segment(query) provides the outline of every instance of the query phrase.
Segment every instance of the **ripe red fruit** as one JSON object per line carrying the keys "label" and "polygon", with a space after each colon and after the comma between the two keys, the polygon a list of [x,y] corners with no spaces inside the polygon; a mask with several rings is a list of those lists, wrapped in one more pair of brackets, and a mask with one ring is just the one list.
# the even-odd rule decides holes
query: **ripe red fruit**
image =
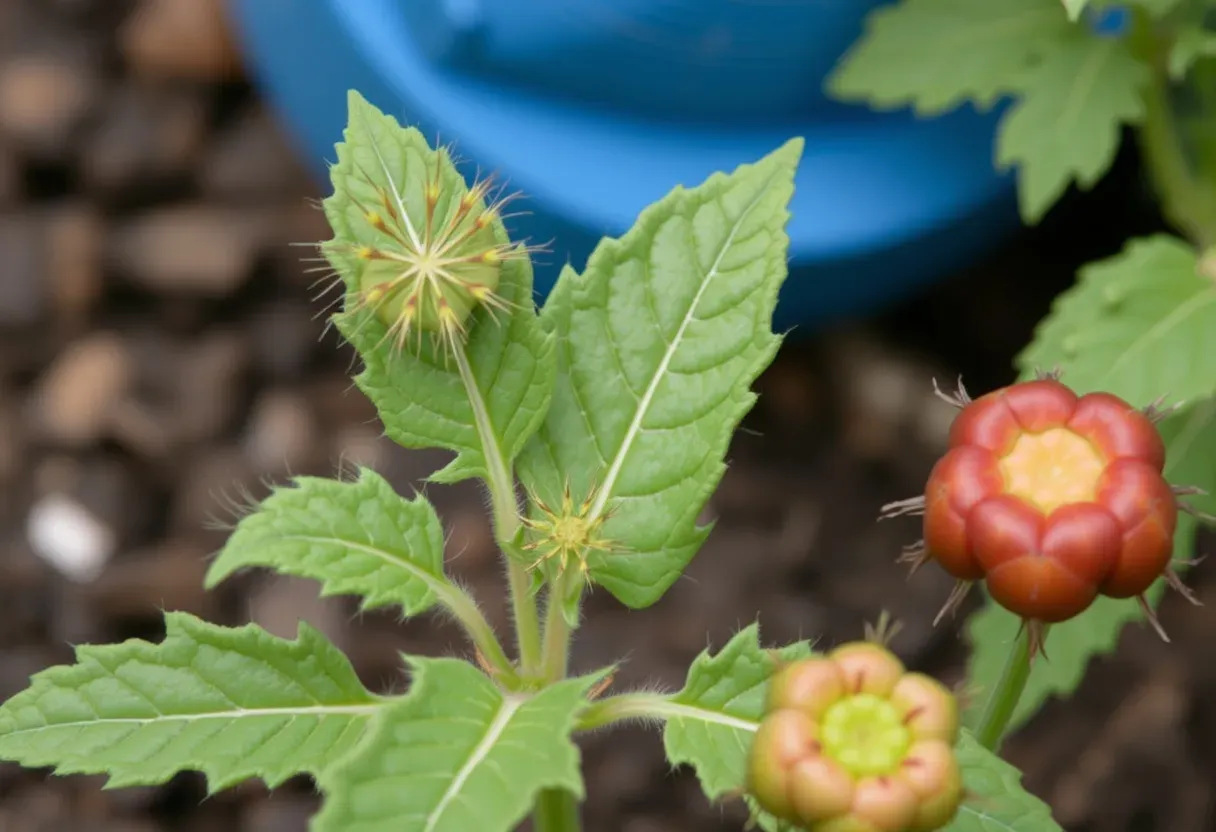
{"label": "ripe red fruit", "polygon": [[1166,638],[1143,594],[1161,575],[1194,603],[1198,603],[1170,566],[1178,510],[1195,511],[1177,498],[1196,489],[1174,488],[1163,478],[1166,450],[1155,424],[1164,414],[1155,403],[1142,411],[1106,392],[1078,396],[1054,374],[1040,374],[1035,380],[1014,384],[973,400],[960,385],[954,396],[938,394],[960,409],[949,434],[949,449],[929,474],[924,495],[884,507],[883,517],[923,514],[923,540],[906,550],[900,560],[911,563],[914,571],[932,559],[958,581],[939,617],[958,606],[973,582],[983,580],[994,601],[1022,618],[1031,629],[1033,651],[1040,649],[1042,625],[1066,621],[1087,609],[1100,594],[1114,598],[1137,598],[1153,626]]}

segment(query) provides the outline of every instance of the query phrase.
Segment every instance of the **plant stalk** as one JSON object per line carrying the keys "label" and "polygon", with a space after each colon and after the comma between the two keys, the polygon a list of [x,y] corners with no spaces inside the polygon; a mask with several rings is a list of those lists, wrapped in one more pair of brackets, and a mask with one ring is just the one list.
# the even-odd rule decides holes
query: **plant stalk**
{"label": "plant stalk", "polygon": [[1130,46],[1150,68],[1150,79],[1144,90],[1145,117],[1137,132],[1147,172],[1167,218],[1203,251],[1216,243],[1216,183],[1205,181],[1202,169],[1197,176],[1187,150],[1176,110],[1171,100],[1171,82],[1168,65],[1171,40],[1159,38],[1153,30],[1153,22],[1143,10],[1136,10],[1135,24],[1130,37]]}
{"label": "plant stalk", "polygon": [[507,554],[507,575],[521,668],[525,675],[533,674],[540,670],[542,661],[540,624],[536,604],[531,592],[531,579],[525,566]]}
{"label": "plant stalk", "polygon": [[486,482],[491,494],[493,520],[495,536],[507,562],[508,580],[521,674],[525,676],[533,674],[540,668],[541,646],[539,619],[535,601],[530,592],[531,582],[526,569],[512,554],[521,523],[513,476],[504,458],[483,397],[472,371],[462,345],[457,345],[452,351],[472,409],[487,468]]}
{"label": "plant stalk", "polygon": [[536,832],[579,832],[581,825],[578,802],[574,794],[562,789],[545,789],[538,794],[533,813],[533,827]]}
{"label": "plant stalk", "polygon": [[[983,712],[974,732],[976,739],[986,748],[994,753],[998,752],[1007,727],[1014,714],[1029,677],[1031,669],[1030,654],[1030,634],[1028,628],[1023,627],[1015,646],[1006,659],[1000,678],[987,701]],[[1046,639],[1047,632],[1045,627],[1042,638]]]}
{"label": "plant stalk", "polygon": [[[565,569],[550,583],[545,617],[542,656],[544,677],[547,682],[555,682],[565,678],[568,672],[569,654],[572,631],[563,610],[565,596],[571,591],[570,580],[582,580],[573,570]],[[581,586],[576,589],[581,594]]]}

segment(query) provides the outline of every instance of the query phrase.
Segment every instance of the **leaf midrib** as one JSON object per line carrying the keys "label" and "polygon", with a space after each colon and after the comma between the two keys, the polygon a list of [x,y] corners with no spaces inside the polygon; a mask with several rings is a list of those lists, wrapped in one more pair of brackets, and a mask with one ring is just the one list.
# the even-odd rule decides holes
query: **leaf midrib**
{"label": "leaf midrib", "polygon": [[1132,356],[1142,350],[1149,344],[1160,339],[1167,332],[1201,310],[1208,305],[1216,302],[1216,288],[1202,287],[1191,297],[1135,339],[1106,370],[1102,377],[1104,381],[1115,376],[1120,367]]}
{"label": "leaf midrib", "polygon": [[615,485],[634,442],[641,431],[643,422],[659,386],[683,340],[684,336],[705,293],[718,275],[722,261],[736,238],[740,229],[753,210],[768,193],[769,186],[779,174],[780,170],[774,170],[765,178],[764,182],[733,224],[688,308],[676,332],[669,343],[647,387],[639,401],[633,418],[610,465],[607,473],[588,514],[588,522],[593,522],[601,517],[615,489]]}
{"label": "leaf midrib", "polygon": [[448,585],[442,578],[432,573],[408,559],[389,551],[372,545],[330,536],[289,534],[278,537],[284,541],[295,541],[345,547],[377,558],[392,566],[399,567],[425,583],[430,590],[441,596],[445,594]]}
{"label": "leaf midrib", "polygon": [[241,708],[192,714],[163,714],[152,717],[123,717],[119,718],[99,717],[95,719],[50,723],[39,726],[0,733],[0,743],[9,738],[26,736],[49,730],[68,728],[80,728],[100,725],[127,724],[143,725],[170,722],[188,722],[218,719],[236,720],[246,718],[276,716],[371,716],[384,706],[381,702],[357,704],[305,706],[281,708]]}
{"label": "leaf midrib", "polygon": [[1105,64],[1115,55],[1115,44],[1103,44],[1101,48],[1095,49],[1091,55],[1087,56],[1065,98],[1065,105],[1060,117],[1056,122],[1056,133],[1061,139],[1056,140],[1066,143],[1076,129],[1076,121]]}
{"label": "leaf midrib", "polygon": [[660,704],[656,704],[653,711],[656,715],[668,720],[681,718],[690,719],[753,733],[758,730],[759,724],[757,720],[750,720],[701,707],[672,701],[667,701]]}
{"label": "leaf midrib", "polygon": [[485,735],[473,748],[464,764],[453,779],[435,807],[427,817],[424,832],[433,832],[450,803],[456,798],[475,769],[484,762],[509,725],[513,716],[523,705],[526,699],[512,697],[503,699],[498,711],[487,727]]}

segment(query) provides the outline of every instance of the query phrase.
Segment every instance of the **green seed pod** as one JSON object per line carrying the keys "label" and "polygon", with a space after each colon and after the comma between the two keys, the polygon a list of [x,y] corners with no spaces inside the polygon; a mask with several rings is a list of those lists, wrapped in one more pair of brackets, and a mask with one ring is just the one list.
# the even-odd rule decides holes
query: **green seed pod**
{"label": "green seed pod", "polygon": [[451,348],[464,341],[475,310],[482,305],[492,312],[511,309],[511,304],[497,293],[508,261],[527,259],[534,249],[510,242],[500,218],[505,200],[491,198],[489,182],[479,180],[470,187],[456,169],[445,147],[433,151],[416,131],[407,129],[399,136],[408,149],[390,162],[380,147],[369,153],[351,151],[338,163],[347,175],[334,177],[344,199],[341,215],[333,220],[336,238],[324,247],[346,283],[347,309],[370,309],[387,330],[387,338],[399,349],[421,343],[421,333],[428,333],[443,346]]}

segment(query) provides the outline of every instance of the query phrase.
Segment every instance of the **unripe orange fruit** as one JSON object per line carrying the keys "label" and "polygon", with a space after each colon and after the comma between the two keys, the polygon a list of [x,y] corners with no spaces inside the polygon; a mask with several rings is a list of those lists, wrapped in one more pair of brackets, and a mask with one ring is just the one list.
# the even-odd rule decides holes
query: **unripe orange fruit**
{"label": "unripe orange fruit", "polygon": [[932,832],[949,824],[963,798],[962,778],[952,749],[960,727],[957,701],[940,683],[919,673],[908,673],[898,658],[880,643],[858,642],[841,646],[827,654],[797,661],[781,667],[770,680],[765,715],[754,739],[749,755],[747,788],[762,809],[779,818],[813,832]]}

